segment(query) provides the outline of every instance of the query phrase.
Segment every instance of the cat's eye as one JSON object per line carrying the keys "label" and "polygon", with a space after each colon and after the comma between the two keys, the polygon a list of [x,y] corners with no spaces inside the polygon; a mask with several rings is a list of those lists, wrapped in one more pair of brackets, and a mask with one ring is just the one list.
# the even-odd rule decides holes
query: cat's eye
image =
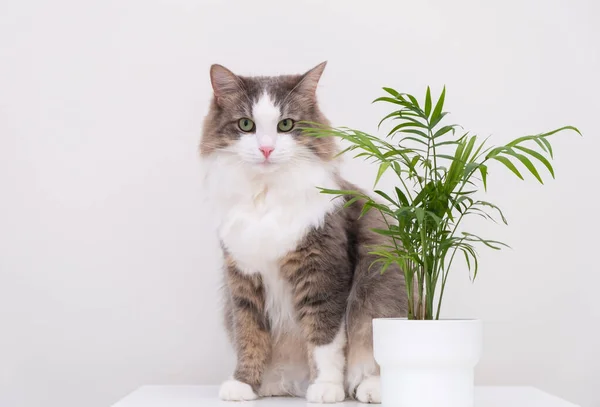
{"label": "cat's eye", "polygon": [[293,129],[294,125],[294,121],[291,119],[287,118],[282,120],[278,123],[278,131],[283,132],[288,132]]}
{"label": "cat's eye", "polygon": [[254,122],[251,119],[247,118],[243,118],[238,121],[238,125],[240,129],[241,130],[245,132],[250,132],[254,130],[255,126]]}

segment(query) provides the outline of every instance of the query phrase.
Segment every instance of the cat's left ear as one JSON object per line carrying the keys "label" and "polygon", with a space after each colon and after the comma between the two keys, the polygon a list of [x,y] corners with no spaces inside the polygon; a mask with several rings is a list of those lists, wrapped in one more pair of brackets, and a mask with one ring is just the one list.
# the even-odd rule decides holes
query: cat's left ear
{"label": "cat's left ear", "polygon": [[218,64],[213,64],[210,69],[210,75],[211,83],[213,88],[214,94],[218,101],[226,96],[239,90],[241,86],[240,83],[240,79],[231,71],[223,66]]}
{"label": "cat's left ear", "polygon": [[303,75],[298,86],[298,90],[310,96],[314,96],[320,79],[327,64],[327,61],[324,61],[307,72]]}

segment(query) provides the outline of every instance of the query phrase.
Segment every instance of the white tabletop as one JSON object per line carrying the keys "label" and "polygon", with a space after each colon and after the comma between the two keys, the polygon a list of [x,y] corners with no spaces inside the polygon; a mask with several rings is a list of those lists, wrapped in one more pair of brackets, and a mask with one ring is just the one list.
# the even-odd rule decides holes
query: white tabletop
{"label": "white tabletop", "polygon": [[[302,406],[307,407],[306,400],[299,398],[266,398],[254,401],[244,402],[225,402],[218,399],[218,386],[143,386],[112,406],[113,407],[264,407],[298,407]],[[476,407],[577,407],[576,405],[531,387],[476,387],[475,402]],[[339,403],[334,406],[355,407],[359,406],[364,407],[369,405],[350,401]],[[308,406],[315,406],[315,404],[308,404]]]}

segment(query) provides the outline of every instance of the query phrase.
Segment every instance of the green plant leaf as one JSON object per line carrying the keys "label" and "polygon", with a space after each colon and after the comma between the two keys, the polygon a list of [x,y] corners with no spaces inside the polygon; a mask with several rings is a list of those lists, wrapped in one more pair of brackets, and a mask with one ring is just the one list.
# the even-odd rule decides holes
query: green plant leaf
{"label": "green plant leaf", "polygon": [[380,179],[386,171],[390,166],[390,163],[386,161],[380,164],[379,168],[374,184],[373,188],[375,188],[377,185]]}
{"label": "green plant leaf", "polygon": [[359,215],[359,219],[360,219],[372,209],[373,209],[374,206],[369,203],[372,201],[367,201],[363,206],[360,214]]}
{"label": "green plant leaf", "polygon": [[487,154],[486,157],[486,159],[493,159],[501,153],[506,148],[503,146],[499,146],[501,147],[495,147],[491,149],[490,150]]}
{"label": "green plant leaf", "polygon": [[399,132],[401,133],[409,133],[418,135],[427,139],[429,139],[429,136],[425,133],[419,130],[409,129],[404,129]]}
{"label": "green plant leaf", "polygon": [[401,116],[405,119],[412,118],[423,118],[422,114],[421,114],[418,112],[408,108],[406,112],[403,112]]}
{"label": "green plant leaf", "polygon": [[[434,140],[435,139],[451,131],[454,133],[455,125],[447,125],[449,126],[445,126],[438,130],[433,136]],[[443,144],[439,142],[438,146]]]}
{"label": "green plant leaf", "polygon": [[344,205],[345,208],[349,207],[362,198],[360,197],[356,196],[346,202]]}
{"label": "green plant leaf", "polygon": [[518,170],[511,161],[507,158],[503,156],[498,155],[496,156],[490,157],[502,163],[510,170],[519,178],[522,180],[524,179],[523,177]]}
{"label": "green plant leaf", "polygon": [[545,138],[539,138],[538,140],[542,142],[546,147],[551,158],[553,158],[553,154],[552,147],[549,141]]}
{"label": "green plant leaf", "polygon": [[420,108],[419,104],[417,100],[413,95],[409,94],[402,94],[407,97],[408,97],[412,104],[416,109],[420,110]]}
{"label": "green plant leaf", "polygon": [[422,226],[425,215],[425,212],[423,208],[418,207],[414,209],[415,211],[415,215],[419,224],[420,226],[421,224]]}
{"label": "green plant leaf", "polygon": [[378,124],[378,129],[380,128],[383,122],[395,116],[399,118],[400,116],[400,112],[402,111],[396,111],[389,113],[389,114],[382,118]]}
{"label": "green plant leaf", "polygon": [[411,159],[409,167],[414,170],[414,169],[419,161],[423,158],[422,157],[418,155],[416,155]]}
{"label": "green plant leaf", "polygon": [[[450,155],[444,154],[436,154],[437,158],[441,158],[450,160],[454,161],[455,159],[455,157]],[[455,144],[458,144],[458,142],[455,142]]]}
{"label": "green plant leaf", "polygon": [[429,126],[421,121],[422,117],[417,115],[413,116],[409,116],[404,114],[402,115],[402,119],[406,121],[410,121],[415,123],[418,124],[418,127],[421,127],[425,129],[429,129]]}
{"label": "green plant leaf", "polygon": [[571,130],[577,133],[582,136],[581,132],[575,127],[571,126],[565,126],[558,128],[548,132],[536,135],[532,135],[520,137],[514,140],[506,145],[512,147],[525,141],[530,140],[534,138],[538,138],[543,139],[560,132],[567,130]]}
{"label": "green plant leaf", "polygon": [[[420,122],[413,118],[420,118],[421,116],[407,109],[399,109],[401,110],[394,111],[385,116],[378,124],[378,128],[380,128],[381,124],[385,121],[391,118],[394,118],[398,120],[402,119],[415,122],[420,124]],[[426,127],[427,126],[421,126]]]}
{"label": "green plant leaf", "polygon": [[425,106],[425,114],[428,118],[430,116],[432,104],[431,97],[431,93],[429,85],[427,88]]}
{"label": "green plant leaf", "polygon": [[506,247],[510,247],[504,243],[498,241],[492,240],[484,239],[476,235],[466,232],[462,232],[462,233],[466,238],[466,240],[470,241],[483,243],[485,245],[495,250],[501,250],[502,246]]}
{"label": "green plant leaf", "polygon": [[404,206],[409,206],[409,202],[405,194],[397,187],[395,187],[396,194],[398,198],[400,203]]}
{"label": "green plant leaf", "polygon": [[466,251],[463,249],[464,250],[460,250],[463,252],[467,265],[469,272],[471,269],[471,264],[469,260],[469,257]]}
{"label": "green plant leaf", "polygon": [[384,90],[390,94],[395,97],[399,97],[400,95],[400,93],[393,89],[388,87],[383,87],[383,91]]}
{"label": "green plant leaf", "polygon": [[397,207],[399,207],[398,203],[393,200],[389,195],[384,192],[380,190],[375,190],[374,192],[388,201],[392,204]]}
{"label": "green plant leaf", "polygon": [[473,160],[475,160],[479,158],[479,156],[480,152],[486,143],[489,138],[488,136],[479,146],[473,155]]}
{"label": "green plant leaf", "polygon": [[404,122],[394,127],[388,134],[388,136],[393,134],[393,133],[397,132],[402,129],[413,127],[419,127],[426,128],[426,126],[419,124],[421,123],[409,122]]}
{"label": "green plant leaf", "polygon": [[478,168],[480,172],[482,179],[484,187],[484,190],[487,191],[487,181],[486,183],[487,177],[487,166],[483,164],[480,164]]}
{"label": "green plant leaf", "polygon": [[417,142],[426,146],[430,145],[429,144],[421,139],[417,139],[416,137],[408,136],[404,137],[403,137],[400,142],[402,143],[406,140],[409,140]]}
{"label": "green plant leaf", "polygon": [[[450,141],[446,141],[434,144],[437,146],[435,147],[438,147],[446,145],[455,145],[459,143],[457,140],[448,140]],[[439,157],[440,157],[440,154],[435,154]],[[448,156],[446,155],[446,157],[450,157]]]}
{"label": "green plant leaf", "polygon": [[565,126],[548,132],[536,135],[532,135],[524,136],[518,138],[512,141],[505,146],[509,147],[513,147],[526,141],[537,139],[544,140],[548,137],[562,131],[568,130],[572,130],[580,135],[582,135],[580,131],[576,128],[572,126]]}
{"label": "green plant leaf", "polygon": [[534,176],[542,185],[543,181],[540,176],[537,170],[531,161],[525,156],[521,154],[517,153],[513,150],[509,149],[505,152],[517,158]]}
{"label": "green plant leaf", "polygon": [[475,215],[494,222],[494,223],[498,223],[492,216],[483,210],[479,208],[475,208],[473,207],[466,211],[465,215]]}
{"label": "green plant leaf", "polygon": [[468,162],[470,156],[475,144],[477,137],[478,136],[472,136],[469,140],[462,155],[462,158],[464,162]]}
{"label": "green plant leaf", "polygon": [[398,236],[402,233],[400,231],[396,231],[387,229],[371,228],[372,231],[381,235],[388,236]]}
{"label": "green plant leaf", "polygon": [[465,243],[461,243],[459,246],[461,251],[466,255],[470,256],[473,261],[474,265],[473,266],[473,280],[476,278],[478,270],[478,265],[477,254],[474,248],[470,245]]}
{"label": "green plant leaf", "polygon": [[555,176],[553,168],[549,161],[542,155],[539,153],[535,151],[525,147],[517,145],[514,148],[522,151],[539,160],[548,170],[553,178],[555,178]]}
{"label": "green plant leaf", "polygon": [[458,144],[454,153],[454,157],[451,158],[451,164],[447,174],[446,183],[446,191],[453,191],[463,173],[463,169],[465,164],[463,158],[463,153],[465,148],[467,144],[464,138],[461,138]]}
{"label": "green plant leaf", "polygon": [[340,196],[357,196],[361,197],[366,198],[366,195],[360,191],[350,190],[338,190],[323,188],[318,187],[317,189],[321,192],[320,193],[326,194],[330,194]]}
{"label": "green plant leaf", "polygon": [[476,201],[475,204],[477,205],[481,205],[489,207],[496,210],[499,214],[504,224],[508,224],[507,220],[504,215],[501,209],[496,205],[492,203],[485,201]]}
{"label": "green plant leaf", "polygon": [[431,117],[432,126],[433,128],[434,124],[435,123],[439,122],[443,107],[445,98],[445,94],[446,90],[445,85],[443,89],[443,90],[436,104],[432,114]]}
{"label": "green plant leaf", "polygon": [[426,211],[426,214],[438,225],[442,222],[442,218],[441,218],[436,214],[435,213],[430,211]]}
{"label": "green plant leaf", "polygon": [[402,217],[407,215],[405,214],[412,214],[412,213],[414,209],[412,206],[408,206],[406,207],[402,207],[395,211],[394,214],[395,217]]}
{"label": "green plant leaf", "polygon": [[544,152],[548,152],[548,151],[545,145],[541,140],[540,138],[535,138],[533,139]]}
{"label": "green plant leaf", "polygon": [[471,162],[469,162],[465,167],[463,171],[464,171],[463,177],[466,179],[468,179],[471,177],[472,173],[476,171],[480,165],[479,163]]}
{"label": "green plant leaf", "polygon": [[430,127],[433,129],[434,127],[438,125],[438,123],[449,113],[447,112],[442,112],[436,119],[432,119],[430,123]]}
{"label": "green plant leaf", "polygon": [[373,103],[378,102],[382,102],[380,101],[396,104],[400,105],[404,105],[407,103],[400,100],[388,97],[379,97],[373,101]]}
{"label": "green plant leaf", "polygon": [[[386,205],[381,204],[375,201],[371,198],[367,196],[364,206],[363,205],[364,212],[361,213],[361,217],[362,216],[367,212],[372,209],[376,209],[379,211],[393,216],[394,212]],[[367,209],[364,208],[366,207]]]}

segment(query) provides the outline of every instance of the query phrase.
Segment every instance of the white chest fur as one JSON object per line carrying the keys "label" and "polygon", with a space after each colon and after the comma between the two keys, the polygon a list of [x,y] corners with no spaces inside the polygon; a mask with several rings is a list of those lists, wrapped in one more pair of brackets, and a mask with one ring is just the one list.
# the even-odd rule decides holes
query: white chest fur
{"label": "white chest fur", "polygon": [[294,249],[311,229],[322,225],[326,214],[333,211],[339,204],[338,200],[333,201],[331,195],[321,194],[316,187],[336,188],[333,169],[327,163],[303,162],[271,172],[253,171],[225,154],[205,159],[205,182],[206,192],[213,207],[212,212],[217,218],[219,239],[244,273],[261,273],[267,294],[266,305],[273,325],[284,325],[292,318],[291,294],[289,285],[280,278],[278,264],[281,258]]}

